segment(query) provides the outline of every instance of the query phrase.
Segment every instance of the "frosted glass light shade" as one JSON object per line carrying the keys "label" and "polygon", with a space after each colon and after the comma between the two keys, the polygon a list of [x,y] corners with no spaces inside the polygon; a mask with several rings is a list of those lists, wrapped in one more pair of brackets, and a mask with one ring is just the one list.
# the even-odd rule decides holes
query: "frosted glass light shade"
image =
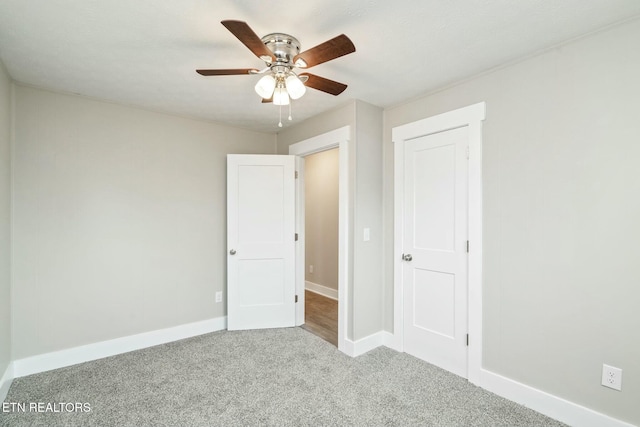
{"label": "frosted glass light shade", "polygon": [[286,81],[286,88],[289,94],[292,99],[298,99],[304,95],[306,91],[306,87],[304,85],[298,77],[292,74],[286,78],[285,83]]}
{"label": "frosted glass light shade", "polygon": [[288,105],[290,101],[289,100],[289,96],[287,92],[287,89],[283,87],[277,87],[273,93],[273,104],[276,105]]}
{"label": "frosted glass light shade", "polygon": [[255,87],[255,90],[259,96],[260,96],[264,99],[269,99],[273,95],[275,86],[276,86],[276,81],[273,76],[269,75],[264,75],[258,82]]}

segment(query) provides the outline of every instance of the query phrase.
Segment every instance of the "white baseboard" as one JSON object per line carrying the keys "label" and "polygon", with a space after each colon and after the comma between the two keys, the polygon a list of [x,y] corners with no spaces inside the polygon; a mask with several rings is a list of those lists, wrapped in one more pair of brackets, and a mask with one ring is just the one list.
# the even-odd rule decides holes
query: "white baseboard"
{"label": "white baseboard", "polygon": [[354,341],[347,339],[345,341],[345,349],[344,353],[352,357],[356,357],[366,353],[382,345],[383,345],[384,337],[385,332],[381,331],[382,332],[375,333],[364,338]]}
{"label": "white baseboard", "polygon": [[20,377],[59,368],[107,357],[166,343],[208,333],[226,329],[227,325],[227,320],[226,316],[139,334],[53,352],[15,360],[13,364],[13,377]]}
{"label": "white baseboard", "polygon": [[386,331],[382,331],[382,335],[383,339],[382,345],[399,352],[403,352],[398,338],[392,333]]}
{"label": "white baseboard", "polygon": [[484,369],[482,368],[479,386],[500,396],[525,406],[543,414],[572,426],[591,427],[634,427],[633,425],[606,415],[527,385]]}
{"label": "white baseboard", "polygon": [[309,281],[305,281],[305,289],[318,294],[329,298],[334,300],[338,300],[338,290],[314,283]]}
{"label": "white baseboard", "polygon": [[[634,425],[614,418],[543,391],[487,370],[481,369],[479,381],[476,385],[509,400],[523,405],[547,416],[573,426],[588,427],[635,427]],[[382,331],[381,336],[381,344],[397,351],[402,351],[399,340],[393,333]],[[355,344],[360,344],[361,339]],[[357,350],[354,345],[353,351]]]}
{"label": "white baseboard", "polygon": [[10,387],[14,377],[14,371],[12,362],[10,362],[0,380],[0,402],[3,402],[6,398]]}

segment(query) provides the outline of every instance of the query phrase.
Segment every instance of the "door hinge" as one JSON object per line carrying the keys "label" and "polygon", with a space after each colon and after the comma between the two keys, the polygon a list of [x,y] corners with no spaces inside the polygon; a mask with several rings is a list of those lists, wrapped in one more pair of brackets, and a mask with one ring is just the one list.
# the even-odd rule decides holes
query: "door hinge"
{"label": "door hinge", "polygon": [[298,171],[295,171],[294,175],[295,179],[298,179]]}
{"label": "door hinge", "polygon": [[469,240],[467,240],[466,245],[466,252],[469,253]]}
{"label": "door hinge", "polygon": [[466,334],[466,345],[469,346],[469,334]]}
{"label": "door hinge", "polygon": [[295,295],[295,303],[298,303],[298,295]]}
{"label": "door hinge", "polygon": [[298,241],[299,237],[298,238],[298,233],[295,233],[295,241]]}

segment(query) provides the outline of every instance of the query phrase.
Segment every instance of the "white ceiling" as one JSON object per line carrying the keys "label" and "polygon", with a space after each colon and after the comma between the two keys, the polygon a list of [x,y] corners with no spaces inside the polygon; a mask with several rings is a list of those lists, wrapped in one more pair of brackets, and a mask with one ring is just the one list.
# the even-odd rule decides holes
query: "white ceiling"
{"label": "white ceiling", "polygon": [[293,124],[356,98],[384,108],[395,105],[489,69],[614,23],[640,14],[640,0],[317,0],[294,1],[256,0],[1,0],[0,5],[0,57],[13,79],[29,85],[172,113],[211,120],[260,131],[277,132],[278,107],[262,103],[252,88],[260,76],[226,76],[204,77],[195,73],[195,68],[261,68],[265,65],[219,23],[223,19],[245,20],[259,36],[274,32],[285,32],[299,39],[303,51],[342,33],[351,37],[357,52],[309,69],[311,73],[348,84],[348,90],[336,97],[311,89],[293,105]]}

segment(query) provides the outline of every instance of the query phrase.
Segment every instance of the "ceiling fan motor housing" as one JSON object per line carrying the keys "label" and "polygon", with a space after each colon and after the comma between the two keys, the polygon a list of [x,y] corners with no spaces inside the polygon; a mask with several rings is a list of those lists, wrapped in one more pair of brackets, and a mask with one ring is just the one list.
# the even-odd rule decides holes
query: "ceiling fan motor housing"
{"label": "ceiling fan motor housing", "polygon": [[[266,45],[268,49],[272,51],[276,59],[275,62],[271,62],[271,58],[260,58],[262,59],[273,67],[287,67],[289,71],[294,67],[293,58],[300,53],[300,44],[297,39],[287,34],[281,33],[271,33],[261,38],[262,42]],[[275,69],[273,70],[277,72],[279,70]]]}

